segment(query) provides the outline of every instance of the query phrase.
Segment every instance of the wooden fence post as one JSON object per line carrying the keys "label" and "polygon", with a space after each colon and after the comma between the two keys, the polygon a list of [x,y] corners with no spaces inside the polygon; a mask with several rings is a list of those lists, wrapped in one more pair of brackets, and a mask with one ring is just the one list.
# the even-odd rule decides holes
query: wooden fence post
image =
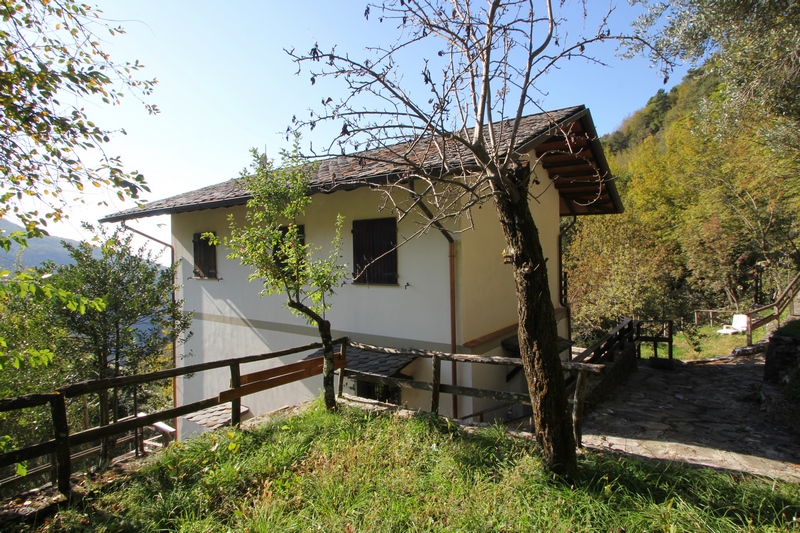
{"label": "wooden fence post", "polygon": [[56,445],[57,479],[57,485],[60,492],[66,496],[69,496],[71,489],[70,483],[71,467],[70,461],[69,430],[66,412],[65,396],[61,393],[57,392],[51,401],[51,411],[53,420]]}
{"label": "wooden fence post", "polygon": [[[344,378],[345,368],[346,364],[339,369],[338,384],[338,397],[342,399],[343,393]],[[347,343],[342,343],[341,348],[341,359],[346,361],[346,351]]]}
{"label": "wooden fence post", "polygon": [[431,412],[434,414],[438,414],[441,379],[441,361],[438,354],[434,353],[432,356],[432,372],[433,370],[432,385]]}
{"label": "wooden fence post", "polygon": [[[240,425],[241,421],[241,397],[231,400],[231,426],[236,427]],[[241,384],[240,366],[238,363],[230,364],[231,380],[231,388],[234,389],[239,388]]]}
{"label": "wooden fence post", "polygon": [[581,422],[586,383],[586,372],[582,371],[578,371],[573,400],[573,408],[572,412],[574,439],[577,447],[582,449],[582,433]]}
{"label": "wooden fence post", "polygon": [[673,358],[673,339],[674,327],[673,320],[669,320],[667,324],[668,351],[668,357],[671,361]]}

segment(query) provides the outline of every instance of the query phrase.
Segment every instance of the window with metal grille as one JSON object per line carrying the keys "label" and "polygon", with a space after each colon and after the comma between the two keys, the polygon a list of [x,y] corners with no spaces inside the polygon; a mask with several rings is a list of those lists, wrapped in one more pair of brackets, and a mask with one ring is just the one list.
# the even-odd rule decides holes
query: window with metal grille
{"label": "window with metal grille", "polygon": [[207,238],[203,238],[203,233],[195,233],[193,236],[193,250],[194,260],[193,273],[195,277],[202,278],[217,279],[216,246],[212,245]]}
{"label": "window with metal grille", "polygon": [[396,285],[398,281],[397,254],[396,246],[397,242],[397,224],[394,218],[359,220],[353,221],[353,259],[354,269],[353,276],[355,284],[373,284]]}

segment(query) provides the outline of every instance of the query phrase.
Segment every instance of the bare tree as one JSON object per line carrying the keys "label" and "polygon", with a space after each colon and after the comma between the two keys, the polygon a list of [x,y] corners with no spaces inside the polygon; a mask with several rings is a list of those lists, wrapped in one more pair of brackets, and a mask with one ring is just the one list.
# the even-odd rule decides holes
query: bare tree
{"label": "bare tree", "polygon": [[[382,165],[388,169],[380,185],[401,219],[413,210],[422,211],[432,225],[468,214],[471,207],[491,201],[495,206],[512,260],[518,303],[520,349],[533,407],[535,430],[547,467],[556,473],[573,475],[578,467],[557,344],[557,324],[548,284],[545,260],[531,209],[534,171],[544,157],[516,151],[523,116],[533,110],[543,111],[537,98],[544,96],[536,90],[536,83],[562,60],[577,59],[600,62],[586,54],[587,46],[607,40],[627,41],[630,37],[610,34],[606,16],[592,35],[576,37],[568,35],[551,1],[520,0],[475,2],[470,0],[389,0],[366,7],[365,14],[398,31],[394,44],[367,49],[364,60],[317,43],[306,53],[286,50],[300,70],[309,69],[312,84],[324,77],[335,78],[347,86],[343,99],[323,98],[321,110],[311,112],[309,120],[296,120],[293,128],[312,128],[325,121],[341,124],[341,134],[319,156],[350,154],[365,166]],[[552,132],[566,139],[567,152],[584,159],[580,148],[573,148],[574,132],[559,126],[559,116],[551,117]],[[415,83],[399,65],[415,64],[422,83]],[[609,177],[598,171],[596,177],[598,192]],[[586,2],[581,2],[582,12],[586,16]]]}

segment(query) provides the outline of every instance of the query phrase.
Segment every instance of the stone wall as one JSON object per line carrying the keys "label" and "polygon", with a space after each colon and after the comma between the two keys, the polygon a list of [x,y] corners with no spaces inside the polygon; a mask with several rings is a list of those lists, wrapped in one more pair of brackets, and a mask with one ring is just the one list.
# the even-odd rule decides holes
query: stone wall
{"label": "stone wall", "polygon": [[613,362],[606,363],[604,372],[597,377],[593,376],[587,384],[588,388],[586,396],[586,402],[591,406],[599,403],[610,396],[617,388],[623,384],[630,374],[637,371],[638,360],[636,356],[636,351],[634,343],[626,343],[625,348],[615,353]]}
{"label": "stone wall", "polygon": [[800,339],[786,336],[772,335],[769,340],[765,358],[764,377],[764,381],[776,384],[787,384],[793,369],[797,368],[800,357]]}

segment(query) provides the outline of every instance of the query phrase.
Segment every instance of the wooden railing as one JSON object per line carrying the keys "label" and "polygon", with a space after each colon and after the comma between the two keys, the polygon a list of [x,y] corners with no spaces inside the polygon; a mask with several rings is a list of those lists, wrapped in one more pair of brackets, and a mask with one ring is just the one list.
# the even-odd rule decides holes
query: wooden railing
{"label": "wooden railing", "polygon": [[[0,412],[15,411],[49,404],[54,428],[54,438],[49,440],[5,453],[0,454],[0,467],[5,467],[51,454],[55,457],[58,490],[67,495],[70,491],[71,462],[76,458],[71,454],[71,450],[84,445],[222,404],[231,401],[231,425],[238,425],[241,421],[241,397],[305,378],[322,372],[322,358],[301,361],[265,371],[243,376],[240,371],[243,364],[267,360],[321,348],[321,342],[300,347],[269,353],[185,366],[141,375],[126,376],[81,382],[61,387],[55,393],[29,395],[17,398],[0,400]],[[165,410],[128,419],[74,433],[70,432],[66,411],[66,399],[115,388],[138,385],[224,367],[230,368],[231,388],[220,392],[218,396]],[[334,345],[343,345],[348,341],[345,337],[334,341]],[[339,369],[345,364],[340,358],[335,363]]]}
{"label": "wooden railing", "polygon": [[[242,375],[240,365],[272,359],[321,348],[321,342],[281,351],[238,358],[197,364],[139,375],[88,381],[65,386],[50,394],[38,394],[0,401],[0,413],[50,404],[55,436],[50,440],[5,453],[0,454],[0,468],[47,455],[55,456],[58,489],[66,495],[70,492],[71,463],[77,457],[70,452],[77,447],[222,404],[231,402],[231,426],[241,423],[241,397],[321,374],[323,362],[321,357],[299,361],[278,367]],[[398,350],[349,342],[346,337],[333,342],[342,348],[335,358],[335,368],[339,369],[339,396],[343,394],[343,381],[346,375],[363,381],[431,392],[431,412],[438,413],[440,394],[487,398],[503,402],[531,404],[528,393],[482,389],[441,383],[441,361],[498,365],[522,366],[521,358],[448,353],[408,349]],[[230,388],[219,392],[217,396],[157,412],[133,417],[107,425],[71,433],[66,413],[66,399],[110,389],[138,385],[225,367],[230,369]],[[586,374],[603,372],[603,363],[612,360],[614,352],[633,339],[636,329],[633,321],[628,319],[573,360],[561,362],[564,370],[576,373],[573,396],[573,418],[576,442],[580,447],[581,437],[580,423],[584,401]],[[349,346],[390,355],[430,358],[432,366],[432,381],[428,382],[380,375],[346,368],[346,352]]]}
{"label": "wooden railing", "polygon": [[604,336],[593,345],[572,359],[575,362],[581,362],[593,364],[600,364],[612,358],[615,351],[622,348],[626,342],[633,342],[637,331],[635,320],[628,318],[621,322],[618,326]]}
{"label": "wooden railing", "polygon": [[780,328],[780,316],[788,307],[790,316],[795,316],[794,302],[800,290],[800,273],[798,273],[781,294],[776,298],[775,302],[769,305],[754,309],[746,313],[748,316],[747,341],[748,346],[752,346],[752,332],[756,329],[776,320]]}
{"label": "wooden railing", "polygon": [[652,343],[654,357],[658,359],[658,345],[666,342],[668,351],[668,358],[671,362],[673,358],[673,340],[674,322],[671,320],[638,320],[636,324],[635,340],[637,341],[637,356],[641,359],[641,347],[642,343]]}
{"label": "wooden railing", "polygon": [[[349,369],[345,368],[340,375],[340,380],[347,376],[366,382],[431,392],[431,412],[438,413],[440,393],[490,399],[508,404],[517,403],[527,405],[531,404],[529,393],[482,389],[441,383],[441,361],[448,361],[495,365],[522,366],[522,358],[460,354],[408,349],[399,350],[351,342],[350,345],[360,349],[391,355],[430,358],[432,366],[432,381],[428,382],[387,376]],[[603,373],[604,365],[580,361],[561,361],[563,370],[577,373],[571,394],[573,407],[572,411],[574,436],[577,446],[581,447],[581,424],[586,385],[586,376],[590,373]],[[599,354],[611,347],[610,343],[605,343],[595,351]],[[627,332],[630,326],[624,325],[621,330]],[[609,361],[611,357],[610,353],[602,361]],[[342,388],[340,383],[339,391],[341,395]],[[614,335],[615,338],[625,336]]]}

